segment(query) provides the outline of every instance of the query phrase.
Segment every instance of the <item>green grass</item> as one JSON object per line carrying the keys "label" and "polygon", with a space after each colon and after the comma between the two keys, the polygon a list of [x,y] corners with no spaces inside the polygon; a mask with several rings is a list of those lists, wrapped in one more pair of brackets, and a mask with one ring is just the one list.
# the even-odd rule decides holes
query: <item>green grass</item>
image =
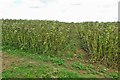
{"label": "green grass", "polygon": [[[5,52],[4,54],[8,55],[9,56],[17,57],[18,59],[18,60],[22,58],[24,59],[24,62],[19,62],[21,63],[15,64],[13,63],[9,68],[5,69],[2,73],[3,78],[97,78],[101,77],[114,78],[118,78],[117,72],[112,73],[106,72],[108,71],[104,72],[105,68],[106,67],[102,67],[99,72],[99,70],[97,71],[93,65],[88,63],[87,64],[85,63],[80,62],[80,60],[76,61],[68,61],[66,58],[68,57],[64,56],[58,57],[58,56],[39,54],[40,55],[36,54],[32,54],[32,53],[21,50],[14,49],[10,47],[3,47],[3,52]],[[83,70],[84,72],[85,73],[81,74],[80,70]],[[30,61],[34,61],[36,63],[29,63]]]}
{"label": "green grass", "polygon": [[73,67],[78,70],[86,70],[85,66],[81,63],[79,62],[74,62],[72,63],[72,67]]}

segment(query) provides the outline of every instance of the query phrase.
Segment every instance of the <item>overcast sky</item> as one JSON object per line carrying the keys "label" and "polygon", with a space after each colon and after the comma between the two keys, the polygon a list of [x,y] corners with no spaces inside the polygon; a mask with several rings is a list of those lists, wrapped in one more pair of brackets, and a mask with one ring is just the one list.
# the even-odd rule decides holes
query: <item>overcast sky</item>
{"label": "overcast sky", "polygon": [[75,22],[92,21],[118,21],[118,1],[120,0],[0,0],[0,18],[4,18],[21,19],[30,19],[51,20],[55,20],[69,22]]}

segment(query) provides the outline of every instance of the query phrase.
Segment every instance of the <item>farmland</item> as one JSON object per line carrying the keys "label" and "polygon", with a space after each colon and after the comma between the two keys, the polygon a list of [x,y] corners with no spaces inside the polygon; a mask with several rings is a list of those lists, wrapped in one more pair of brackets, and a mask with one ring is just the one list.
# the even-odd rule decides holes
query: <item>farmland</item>
{"label": "farmland", "polygon": [[[67,75],[75,77],[80,77],[77,71],[72,70],[72,72],[70,72],[66,69],[71,67],[77,70],[87,70],[87,72],[84,76],[84,77],[89,76],[91,76],[87,74],[94,72],[93,73],[97,74],[104,73],[100,76],[104,77],[110,75],[109,69],[112,69],[113,73],[116,73],[111,77],[115,76],[119,77],[115,74],[117,74],[116,70],[118,69],[118,23],[116,22],[90,22],[72,23],[68,23],[55,21],[37,20],[11,20],[5,19],[7,20],[3,20],[2,29],[2,42],[3,52],[7,52],[8,55],[12,55],[22,57],[27,59],[31,57],[36,60],[36,64],[37,64],[38,61],[43,61],[42,63],[47,61],[51,63],[51,62],[58,65],[58,66],[67,67],[63,69],[65,69]],[[108,72],[105,70],[101,68],[103,70],[98,69],[98,72],[94,71],[93,67],[96,69],[94,65],[101,65],[107,68]],[[61,73],[56,77],[67,77],[61,74],[65,74],[64,73],[62,68],[58,67],[60,68],[55,68],[58,69]],[[10,77],[10,73],[8,68],[3,74],[4,77]],[[44,75],[49,75],[48,77],[51,77],[52,73],[53,72],[49,72]],[[18,77],[31,77],[26,74],[26,76],[22,75]],[[70,61],[71,65],[72,66],[68,66],[69,62],[64,63],[66,62],[64,61]],[[41,76],[41,72],[40,75],[36,75],[39,77],[47,77],[45,76]],[[35,65],[36,69],[40,66]],[[86,64],[89,67],[85,67]],[[38,57],[36,56],[41,56],[43,57]],[[44,68],[43,70],[41,69],[44,73]],[[101,77],[99,76],[101,75],[97,76],[95,77]],[[34,67],[32,64],[31,67]],[[11,76],[15,76],[13,75],[11,74]],[[93,75],[90,77],[94,77]],[[14,68],[13,66],[11,69]],[[32,77],[32,74],[28,74],[31,75]]]}

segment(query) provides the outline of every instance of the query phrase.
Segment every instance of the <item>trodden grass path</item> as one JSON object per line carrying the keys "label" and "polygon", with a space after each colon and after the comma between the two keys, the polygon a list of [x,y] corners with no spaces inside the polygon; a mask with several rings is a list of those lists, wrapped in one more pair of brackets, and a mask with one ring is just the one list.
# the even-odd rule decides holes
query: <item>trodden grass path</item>
{"label": "trodden grass path", "polygon": [[99,65],[95,65],[88,63],[85,62],[84,59],[81,59],[84,57],[74,58],[75,57],[70,55],[58,57],[56,56],[51,56],[43,55],[33,54],[18,50],[4,49],[3,52],[2,59],[3,57],[3,62],[2,67],[3,65],[3,70],[2,74],[3,78],[118,78],[118,71],[113,69],[109,69],[103,66]]}

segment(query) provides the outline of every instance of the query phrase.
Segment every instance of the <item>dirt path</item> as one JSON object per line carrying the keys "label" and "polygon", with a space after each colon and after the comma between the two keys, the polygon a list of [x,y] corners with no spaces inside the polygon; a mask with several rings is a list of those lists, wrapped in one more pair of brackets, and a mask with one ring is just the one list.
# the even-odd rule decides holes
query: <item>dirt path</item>
{"label": "dirt path", "polygon": [[17,57],[13,55],[8,54],[4,52],[2,55],[2,60],[3,58],[2,65],[2,70],[8,69],[9,68],[13,65],[19,65],[24,63],[25,65],[25,63],[36,64],[37,62],[32,60],[28,60],[24,58],[20,57],[22,58],[18,57]]}

